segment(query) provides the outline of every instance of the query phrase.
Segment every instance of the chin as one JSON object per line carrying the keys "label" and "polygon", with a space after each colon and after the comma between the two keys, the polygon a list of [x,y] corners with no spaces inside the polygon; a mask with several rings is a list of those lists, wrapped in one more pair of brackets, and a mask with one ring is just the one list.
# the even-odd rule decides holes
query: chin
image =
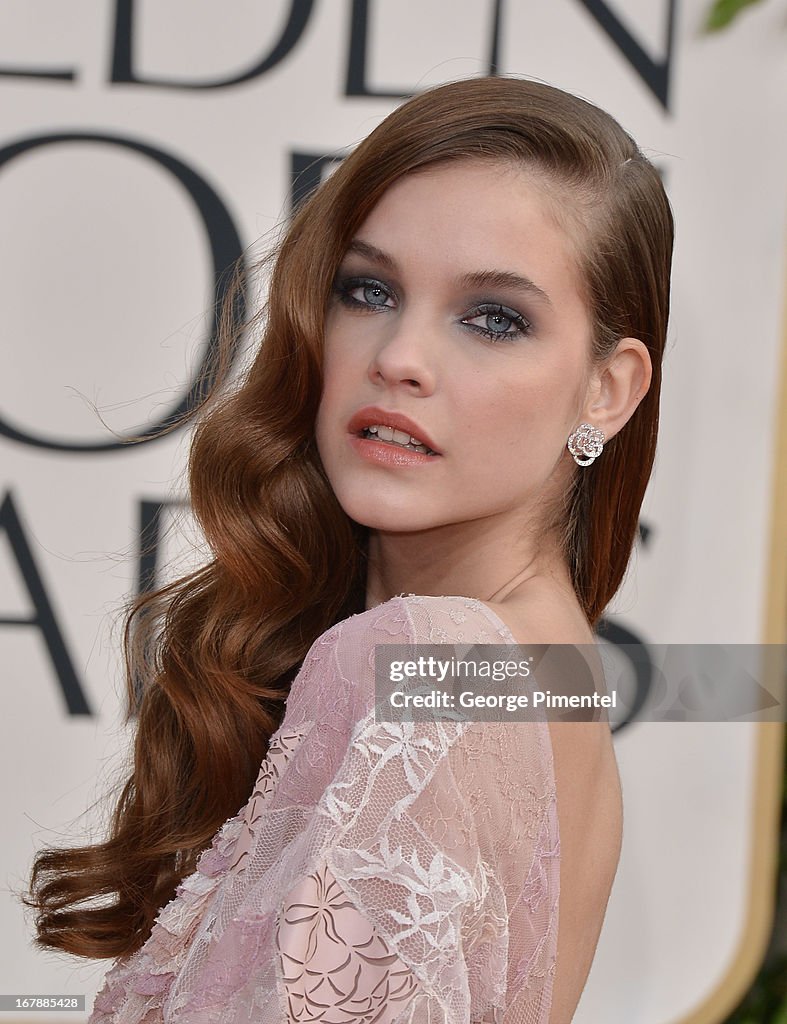
{"label": "chin", "polygon": [[409,533],[429,529],[439,524],[430,519],[415,515],[412,508],[398,510],[374,508],[369,507],[368,501],[353,503],[340,502],[348,517],[360,525],[376,531],[391,533]]}
{"label": "chin", "polygon": [[349,517],[359,524],[373,530],[384,533],[408,533],[426,529],[433,525],[414,521],[412,516],[397,516],[360,513]]}

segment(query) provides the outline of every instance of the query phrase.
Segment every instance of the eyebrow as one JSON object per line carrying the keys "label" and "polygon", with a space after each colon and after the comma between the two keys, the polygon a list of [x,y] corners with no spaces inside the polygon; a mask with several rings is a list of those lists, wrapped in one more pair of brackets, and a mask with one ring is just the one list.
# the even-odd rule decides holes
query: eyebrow
{"label": "eyebrow", "polygon": [[[491,269],[467,273],[461,276],[457,282],[460,288],[465,289],[490,287],[520,290],[528,293],[553,309],[553,305],[547,293],[529,278],[513,272]],[[392,273],[399,273],[398,263],[390,254],[358,238],[351,241],[347,249],[347,253],[354,253],[374,261]]]}

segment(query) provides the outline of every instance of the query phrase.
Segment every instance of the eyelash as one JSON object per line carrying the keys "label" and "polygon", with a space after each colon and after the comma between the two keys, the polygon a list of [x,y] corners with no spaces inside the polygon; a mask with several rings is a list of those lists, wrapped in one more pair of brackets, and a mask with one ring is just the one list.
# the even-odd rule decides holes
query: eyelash
{"label": "eyelash", "polygon": [[[497,303],[482,302],[465,319],[484,315],[501,316],[508,320],[517,328],[513,331],[497,332],[472,324],[464,324],[472,330],[486,337],[495,345],[503,341],[509,342],[530,334],[532,329],[531,323],[514,310]],[[392,308],[360,301],[349,294],[359,288],[368,287],[380,288],[388,297],[394,297],[393,292],[379,280],[365,277],[354,277],[337,280],[333,287],[333,291],[341,302],[349,308],[375,312],[379,309]]]}

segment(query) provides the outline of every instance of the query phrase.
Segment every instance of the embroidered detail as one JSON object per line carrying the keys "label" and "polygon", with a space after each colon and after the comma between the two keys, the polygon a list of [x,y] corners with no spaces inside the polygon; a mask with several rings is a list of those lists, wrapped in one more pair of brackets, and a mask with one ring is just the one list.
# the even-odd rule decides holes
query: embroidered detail
{"label": "embroidered detail", "polygon": [[377,643],[516,643],[504,623],[482,601],[456,596],[403,595],[338,623],[313,643],[290,690],[283,725],[273,737],[247,804],[220,828],[170,902],[161,909],[142,949],[109,969],[88,1024],[230,1024],[249,1018],[260,1024],[347,1024],[351,1021],[366,1024],[501,1024],[508,1009],[525,1024],[548,1024],[557,940],[559,877],[559,842],[551,745],[546,722],[474,722],[376,723],[374,649]]}
{"label": "embroidered detail", "polygon": [[[284,986],[290,1020],[301,1022],[331,1022],[351,1024],[358,1021],[391,1022],[420,988],[415,977],[348,898],[324,860],[291,893],[281,915],[276,934]],[[333,1007],[333,1012],[326,1016],[326,1006]]]}

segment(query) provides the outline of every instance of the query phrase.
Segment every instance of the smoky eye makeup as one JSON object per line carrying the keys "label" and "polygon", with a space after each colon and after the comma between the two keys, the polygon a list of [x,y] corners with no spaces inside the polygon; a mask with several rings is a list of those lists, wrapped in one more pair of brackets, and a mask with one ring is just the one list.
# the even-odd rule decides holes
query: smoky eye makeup
{"label": "smoky eye makeup", "polygon": [[[498,302],[482,302],[476,304],[474,309],[463,317],[462,321],[469,328],[496,343],[513,341],[529,335],[532,331],[532,324],[525,316],[514,309]],[[481,322],[475,324],[467,322],[475,319]]]}
{"label": "smoky eye makeup", "polygon": [[332,291],[334,297],[348,308],[375,311],[375,307],[384,308],[391,308],[391,300],[396,300],[395,292],[390,285],[374,276],[361,274],[343,274],[339,273],[334,281]]}
{"label": "smoky eye makeup", "polygon": [[[460,303],[456,322],[493,343],[511,342],[532,334],[533,325],[529,318],[518,309],[493,297],[487,297],[477,292]],[[375,313],[394,308],[399,301],[394,287],[379,276],[366,273],[351,273],[339,269],[332,286],[332,299],[349,309],[364,313]]]}

